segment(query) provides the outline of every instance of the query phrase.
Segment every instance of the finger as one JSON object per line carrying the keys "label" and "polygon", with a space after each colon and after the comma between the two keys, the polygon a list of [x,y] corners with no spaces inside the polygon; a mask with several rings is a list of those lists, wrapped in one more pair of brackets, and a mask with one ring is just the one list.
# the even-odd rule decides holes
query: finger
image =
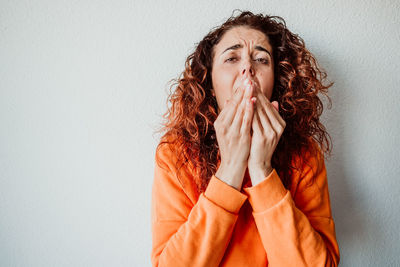
{"label": "finger", "polygon": [[284,127],[286,124],[282,117],[280,115],[278,109],[279,111],[279,106],[277,101],[273,101],[272,104],[268,99],[268,98],[263,95],[258,94],[258,97],[262,99],[260,99],[261,104],[264,108],[273,126],[277,129],[281,128],[279,127]]}
{"label": "finger", "polygon": [[277,111],[279,112],[279,105],[277,101],[275,101],[271,102],[271,103],[276,110]]}
{"label": "finger", "polygon": [[238,105],[239,104],[240,104],[242,98],[245,92],[245,88],[242,84],[241,86],[238,86],[235,90],[234,94],[231,96],[230,101],[230,102],[235,103]]}
{"label": "finger", "polygon": [[261,134],[262,130],[263,132],[263,127],[261,123],[260,118],[258,113],[259,113],[255,105],[254,110],[254,114],[252,122],[253,135],[256,134]]}
{"label": "finger", "polygon": [[269,136],[275,131],[271,123],[269,116],[268,116],[262,103],[259,103],[258,107],[257,105],[257,110],[259,117],[259,119],[263,128],[263,131]]}
{"label": "finger", "polygon": [[282,132],[284,127],[284,123],[279,120],[280,116],[274,107],[271,103],[265,103],[263,106],[263,110],[268,118],[269,122],[273,128],[276,133],[280,133]]}
{"label": "finger", "polygon": [[272,107],[271,109],[277,117],[277,118],[282,125],[285,125],[285,123],[282,117],[280,116],[279,111],[279,104],[277,101],[273,101],[272,104],[269,99],[265,96],[260,87],[256,86],[255,91],[259,100],[261,103],[265,103],[265,105],[269,105],[268,104],[272,105]]}
{"label": "finger", "polygon": [[227,104],[226,108],[224,108],[225,112],[223,114],[222,118],[225,124],[230,125],[236,113],[236,111],[244,95],[244,91],[242,88],[238,87],[235,91],[231,98]]}
{"label": "finger", "polygon": [[246,106],[248,101],[250,101],[250,96],[251,98],[253,88],[252,85],[247,85],[245,91],[242,101],[239,107],[238,108],[232,123],[233,130],[236,132],[240,132],[242,124],[243,124],[243,118],[246,111]]}
{"label": "finger", "polygon": [[243,117],[243,122],[241,126],[241,134],[250,133],[251,126],[253,118],[254,111],[254,107],[256,100],[256,99],[254,96],[253,98],[246,100],[246,104],[245,113]]}
{"label": "finger", "polygon": [[241,96],[239,95],[242,93],[240,89],[242,88],[238,87],[237,87],[228,99],[225,100],[224,105],[222,108],[222,111],[227,109],[227,107],[233,103],[240,101]]}
{"label": "finger", "polygon": [[270,104],[271,104],[273,108],[271,109],[276,116],[276,117],[279,121],[281,124],[285,124],[285,123],[279,112],[279,103],[277,101],[269,102],[269,100],[267,99]]}
{"label": "finger", "polygon": [[249,99],[250,99],[253,94],[253,92],[255,89],[255,84],[252,82],[248,80],[247,79],[244,83],[245,89],[245,97]]}

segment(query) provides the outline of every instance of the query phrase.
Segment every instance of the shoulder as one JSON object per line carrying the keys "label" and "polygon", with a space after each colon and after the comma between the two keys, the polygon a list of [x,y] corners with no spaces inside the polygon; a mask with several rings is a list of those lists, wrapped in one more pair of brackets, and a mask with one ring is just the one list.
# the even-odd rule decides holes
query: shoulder
{"label": "shoulder", "polygon": [[170,180],[170,183],[173,183],[180,187],[183,192],[194,202],[198,199],[198,196],[195,183],[193,179],[193,171],[191,165],[185,159],[183,155],[183,148],[182,144],[179,140],[172,137],[162,137],[156,149],[155,157],[156,171],[157,172],[162,169],[162,173],[168,174],[167,177],[163,177],[167,175],[155,177],[155,179],[166,179]]}
{"label": "shoulder", "polygon": [[324,158],[324,153],[316,142],[314,142],[311,147],[302,153],[301,168],[295,172],[293,186],[291,190],[292,197],[298,208],[306,214],[310,216],[315,216],[331,218],[331,214],[329,194],[327,175]]}
{"label": "shoulder", "polygon": [[175,151],[177,149],[177,145],[170,140],[166,139],[167,138],[162,138],[156,148],[155,156],[155,160],[157,165],[162,168],[167,168],[167,169],[172,171],[176,169],[176,167],[175,166],[178,160]]}
{"label": "shoulder", "polygon": [[324,154],[321,148],[318,143],[314,140],[310,138],[310,143],[308,147],[303,148],[300,153],[295,155],[293,158],[293,164],[294,168],[293,170],[291,190],[294,193],[300,189],[303,188],[315,185],[316,180],[326,180],[326,170],[325,165]]}

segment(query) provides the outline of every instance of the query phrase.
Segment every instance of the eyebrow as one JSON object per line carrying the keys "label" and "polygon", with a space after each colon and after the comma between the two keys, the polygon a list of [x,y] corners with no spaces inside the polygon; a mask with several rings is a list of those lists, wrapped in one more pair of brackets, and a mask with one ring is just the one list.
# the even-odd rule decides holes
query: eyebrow
{"label": "eyebrow", "polygon": [[[222,52],[221,55],[225,53],[226,51],[231,50],[236,50],[243,47],[244,46],[240,44],[236,44],[234,45],[230,47],[229,47]],[[271,53],[268,50],[261,46],[257,45],[254,48],[259,51],[263,51],[269,54],[269,55],[272,59]]]}

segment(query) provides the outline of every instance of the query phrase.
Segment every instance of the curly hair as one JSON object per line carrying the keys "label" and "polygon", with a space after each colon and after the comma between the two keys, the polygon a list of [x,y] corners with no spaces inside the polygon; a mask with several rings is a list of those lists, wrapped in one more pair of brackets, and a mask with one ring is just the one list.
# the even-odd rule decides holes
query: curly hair
{"label": "curly hair", "polygon": [[214,47],[228,30],[238,26],[244,26],[263,32],[268,38],[273,49],[274,69],[274,86],[271,102],[275,100],[279,103],[279,113],[286,123],[286,127],[279,141],[271,160],[272,167],[276,170],[286,188],[290,187],[292,179],[293,170],[301,170],[303,163],[293,159],[302,159],[306,152],[331,154],[331,139],[325,128],[319,119],[323,109],[323,104],[318,96],[319,92],[325,95],[331,103],[327,90],[333,83],[326,85],[322,84],[328,75],[319,67],[315,58],[306,48],[303,39],[288,30],[284,19],[280,17],[253,13],[249,11],[242,11],[239,15],[231,17],[220,26],[213,29],[198,43],[194,52],[187,57],[185,64],[185,69],[178,79],[172,79],[173,83],[170,87],[170,92],[167,100],[168,110],[163,116],[165,121],[160,131],[163,135],[157,149],[166,143],[173,144],[174,152],[178,159],[178,170],[188,162],[193,167],[194,177],[198,192],[204,192],[212,175],[216,172],[220,158],[219,149],[213,124],[218,115],[218,107],[216,99],[212,92],[211,70],[214,53]]}

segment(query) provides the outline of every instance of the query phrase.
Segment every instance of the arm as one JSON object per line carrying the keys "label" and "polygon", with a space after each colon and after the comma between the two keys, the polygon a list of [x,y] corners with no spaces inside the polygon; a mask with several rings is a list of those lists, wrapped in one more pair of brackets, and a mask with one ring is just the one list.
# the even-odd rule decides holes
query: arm
{"label": "arm", "polygon": [[152,194],[152,247],[151,258],[153,266],[218,266],[229,243],[233,229],[237,219],[240,208],[248,197],[214,176],[213,175],[205,192],[201,194],[196,204],[194,205],[186,193],[184,188],[176,177],[176,170],[171,160],[172,156],[169,150],[161,148],[156,154],[161,166],[156,163]]}
{"label": "arm", "polygon": [[[340,258],[338,245],[336,240],[334,223],[331,212],[326,170],[323,157],[321,153],[317,158],[311,158],[309,165],[305,165],[302,176],[298,185],[294,198],[283,185],[275,169],[268,176],[265,180],[255,186],[244,189],[253,208],[253,215],[271,266],[337,266]],[[310,186],[312,178],[316,181]]]}

